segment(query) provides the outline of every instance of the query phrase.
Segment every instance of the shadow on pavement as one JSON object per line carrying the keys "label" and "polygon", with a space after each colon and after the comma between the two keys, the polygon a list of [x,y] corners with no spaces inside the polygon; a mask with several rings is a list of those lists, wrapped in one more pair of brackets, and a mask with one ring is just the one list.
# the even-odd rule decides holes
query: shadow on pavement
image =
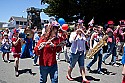
{"label": "shadow on pavement", "polygon": [[115,75],[118,74],[107,70],[106,68],[102,68],[102,72],[107,75]]}
{"label": "shadow on pavement", "polygon": [[10,60],[10,62],[14,62],[16,60]]}
{"label": "shadow on pavement", "polygon": [[97,70],[92,70],[88,73],[98,74],[107,75],[114,75],[118,74],[107,70],[106,68],[102,68],[101,71],[101,73],[98,73]]}
{"label": "shadow on pavement", "polygon": [[[100,81],[100,79],[95,78],[91,76],[86,76],[87,80],[92,81]],[[82,82],[82,76],[78,76],[80,77],[73,78],[74,80],[78,82]]]}
{"label": "shadow on pavement", "polygon": [[31,69],[21,69],[23,70],[19,70],[19,75],[26,73],[28,74],[28,73],[34,76],[35,75],[37,74],[35,73],[33,73]]}

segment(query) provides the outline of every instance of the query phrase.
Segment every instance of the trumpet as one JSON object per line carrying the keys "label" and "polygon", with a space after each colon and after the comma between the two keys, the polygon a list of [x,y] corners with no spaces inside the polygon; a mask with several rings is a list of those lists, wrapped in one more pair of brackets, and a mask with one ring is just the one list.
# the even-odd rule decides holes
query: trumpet
{"label": "trumpet", "polygon": [[51,41],[56,38],[54,37],[50,39],[46,42],[39,43],[41,44],[38,46],[39,51],[40,50],[48,44],[52,45],[50,46],[54,46],[54,45]]}

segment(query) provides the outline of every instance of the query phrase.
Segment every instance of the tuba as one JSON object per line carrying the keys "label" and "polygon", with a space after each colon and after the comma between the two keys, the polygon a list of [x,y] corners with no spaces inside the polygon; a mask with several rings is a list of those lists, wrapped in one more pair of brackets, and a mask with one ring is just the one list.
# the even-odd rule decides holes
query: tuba
{"label": "tuba", "polygon": [[107,45],[106,41],[108,37],[108,35],[104,35],[103,37],[99,42],[93,49],[88,51],[86,55],[86,58],[90,58],[89,59],[93,57],[100,49],[101,48],[106,45]]}

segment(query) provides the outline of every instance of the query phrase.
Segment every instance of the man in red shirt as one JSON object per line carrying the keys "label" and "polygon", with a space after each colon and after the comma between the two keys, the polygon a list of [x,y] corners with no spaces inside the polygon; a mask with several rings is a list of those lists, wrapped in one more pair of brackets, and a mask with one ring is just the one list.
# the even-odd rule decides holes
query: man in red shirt
{"label": "man in red shirt", "polygon": [[105,61],[112,53],[112,58],[110,64],[109,62],[110,65],[118,67],[119,65],[116,64],[116,47],[115,46],[116,44],[114,36],[114,22],[112,21],[108,21],[108,29],[107,27],[106,33],[108,36],[107,42],[108,50],[107,48],[107,53],[104,53],[103,56],[104,56],[102,60],[103,63],[106,64]]}
{"label": "man in red shirt", "polygon": [[63,41],[63,38],[57,36],[58,31],[59,27],[58,23],[56,24],[52,24],[46,28],[45,33],[40,39],[37,44],[35,48],[34,49],[35,54],[39,56],[40,73],[40,83],[46,83],[47,81],[47,75],[50,74],[50,78],[52,83],[58,83],[58,70],[56,58],[56,52],[57,52],[61,51],[61,47],[63,47],[58,43],[62,43],[60,42]]}

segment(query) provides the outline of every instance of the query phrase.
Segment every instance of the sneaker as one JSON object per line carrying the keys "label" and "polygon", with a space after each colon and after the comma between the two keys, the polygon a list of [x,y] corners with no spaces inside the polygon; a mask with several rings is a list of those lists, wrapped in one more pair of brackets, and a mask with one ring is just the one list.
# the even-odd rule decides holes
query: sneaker
{"label": "sneaker", "polygon": [[68,63],[70,63],[70,61],[68,60],[64,60]]}
{"label": "sneaker", "polygon": [[38,64],[34,63],[33,66],[38,66]]}
{"label": "sneaker", "polygon": [[1,61],[6,62],[4,59]]}
{"label": "sneaker", "polygon": [[101,71],[97,71],[98,74],[103,74],[101,75],[105,74]]}
{"label": "sneaker", "polygon": [[102,61],[102,63],[106,65],[105,61]]}
{"label": "sneaker", "polygon": [[111,62],[108,64],[113,66],[114,64],[114,62]]}
{"label": "sneaker", "polygon": [[10,63],[9,59],[8,61],[7,59],[7,63]]}
{"label": "sneaker", "polygon": [[119,67],[120,66],[115,63],[113,66],[115,67]]}
{"label": "sneaker", "polygon": [[90,67],[86,66],[87,70],[87,71],[91,71]]}
{"label": "sneaker", "polygon": [[62,60],[58,59],[56,60],[59,62]]}

